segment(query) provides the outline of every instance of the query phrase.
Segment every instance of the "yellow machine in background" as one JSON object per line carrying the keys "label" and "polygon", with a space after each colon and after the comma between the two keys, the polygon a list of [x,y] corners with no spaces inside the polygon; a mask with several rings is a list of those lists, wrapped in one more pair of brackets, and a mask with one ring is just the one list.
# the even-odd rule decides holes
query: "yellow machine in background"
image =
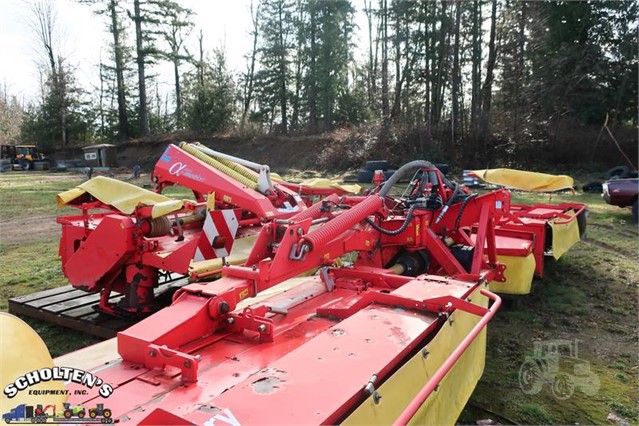
{"label": "yellow machine in background", "polygon": [[9,160],[12,168],[19,167],[23,170],[34,170],[35,164],[40,162],[44,163],[48,166],[49,162],[41,151],[33,144],[27,144],[23,145],[0,145],[0,158],[3,160]]}

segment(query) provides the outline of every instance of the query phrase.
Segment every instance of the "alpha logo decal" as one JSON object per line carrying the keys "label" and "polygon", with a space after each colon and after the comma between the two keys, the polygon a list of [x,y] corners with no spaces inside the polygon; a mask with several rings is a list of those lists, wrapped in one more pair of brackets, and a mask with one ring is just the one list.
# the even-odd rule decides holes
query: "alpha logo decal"
{"label": "alpha logo decal", "polygon": [[184,164],[180,162],[176,162],[170,166],[168,170],[171,174],[179,177],[187,166]]}

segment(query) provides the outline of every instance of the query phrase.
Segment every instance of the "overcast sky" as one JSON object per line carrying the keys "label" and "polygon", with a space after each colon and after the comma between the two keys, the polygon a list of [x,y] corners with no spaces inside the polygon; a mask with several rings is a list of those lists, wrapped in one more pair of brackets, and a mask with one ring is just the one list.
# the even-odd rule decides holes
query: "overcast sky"
{"label": "overcast sky", "polygon": [[[27,101],[37,98],[39,91],[39,75],[36,64],[41,54],[29,24],[29,0],[0,0],[0,76],[0,85],[5,86],[9,93]],[[100,61],[100,55],[107,59],[110,36],[106,31],[107,26],[106,17],[94,15],[91,6],[78,4],[75,0],[54,0],[54,5],[57,15],[57,30],[61,37],[58,50],[76,69],[76,77],[83,88],[90,89],[91,84],[98,85],[98,76],[97,67]],[[177,0],[180,4],[193,10],[195,26],[188,43],[190,52],[197,52],[197,40],[195,35],[202,29],[204,33],[205,50],[209,51],[220,46],[225,46],[230,68],[239,72],[245,69],[245,61],[244,56],[249,53],[253,43],[250,36],[251,26],[251,19],[249,10],[250,0]],[[160,90],[164,92],[171,90],[172,68],[168,63],[155,68],[152,72],[160,75]],[[366,27],[364,13],[356,13],[356,22],[362,29]],[[355,35],[354,43],[359,43],[359,30]],[[355,7],[361,10],[360,1],[354,1]]]}

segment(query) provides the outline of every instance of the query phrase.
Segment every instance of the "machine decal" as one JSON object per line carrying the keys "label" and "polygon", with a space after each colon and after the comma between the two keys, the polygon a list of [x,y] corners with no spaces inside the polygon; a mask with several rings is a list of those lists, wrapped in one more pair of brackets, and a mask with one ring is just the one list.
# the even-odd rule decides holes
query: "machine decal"
{"label": "machine decal", "polygon": [[170,166],[168,170],[172,175],[179,176],[183,173],[184,169],[186,169],[186,165],[180,162],[177,162]]}
{"label": "machine decal", "polygon": [[[229,409],[225,409],[221,412],[212,417],[204,423],[205,426],[209,426],[222,425],[226,424],[236,426],[241,426],[241,424]],[[218,421],[216,424],[216,420]]]}
{"label": "machine decal", "polygon": [[229,256],[239,225],[239,212],[235,210],[216,210],[208,212],[204,223],[202,232],[195,252],[194,261],[199,261],[225,257]]}

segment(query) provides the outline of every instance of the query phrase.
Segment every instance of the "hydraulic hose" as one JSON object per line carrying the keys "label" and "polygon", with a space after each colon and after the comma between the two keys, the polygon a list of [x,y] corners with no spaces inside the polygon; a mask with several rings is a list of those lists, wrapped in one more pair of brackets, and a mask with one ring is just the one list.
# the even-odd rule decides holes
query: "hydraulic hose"
{"label": "hydraulic hose", "polygon": [[[393,186],[403,177],[409,172],[416,168],[437,168],[433,164],[427,161],[421,160],[416,160],[411,162],[407,163],[398,169],[384,184],[381,189],[379,193],[380,196],[383,197],[387,196]],[[445,176],[441,175],[441,178],[444,184],[449,187],[456,185],[449,181]]]}
{"label": "hydraulic hose", "polygon": [[386,235],[393,236],[398,235],[405,230],[408,226],[412,218],[413,212],[417,205],[415,204],[409,208],[405,220],[402,225],[398,229],[394,230],[387,230],[377,225],[374,221],[367,217],[366,222],[379,232]]}
{"label": "hydraulic hose", "polygon": [[454,189],[453,193],[449,198],[446,204],[442,209],[440,213],[436,219],[434,223],[437,224],[440,222],[452,204],[455,198],[456,198],[460,191],[460,185],[456,184],[453,184],[455,189]]}
{"label": "hydraulic hose", "polygon": [[455,223],[455,230],[459,229],[459,227],[463,213],[468,203],[469,202],[473,199],[477,197],[479,195],[476,193],[472,193],[474,194],[471,194],[463,200],[462,204],[458,213]]}

